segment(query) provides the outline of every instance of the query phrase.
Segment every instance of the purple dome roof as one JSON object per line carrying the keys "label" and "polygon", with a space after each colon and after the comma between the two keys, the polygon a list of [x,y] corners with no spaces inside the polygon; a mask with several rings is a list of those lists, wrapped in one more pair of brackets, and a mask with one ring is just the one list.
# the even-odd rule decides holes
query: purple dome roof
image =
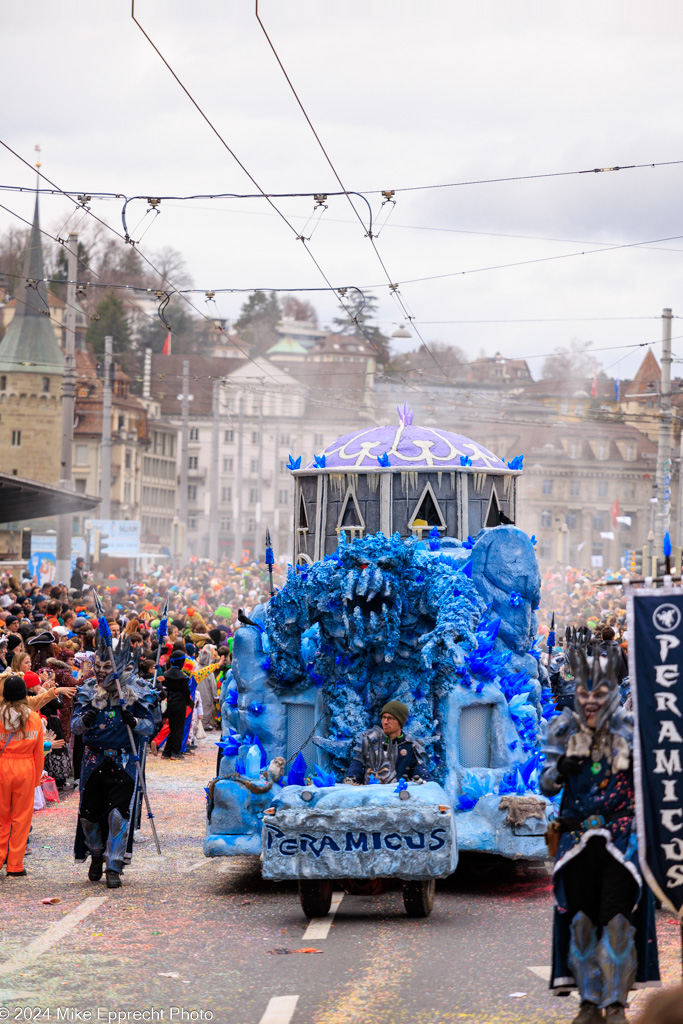
{"label": "purple dome roof", "polygon": [[[476,442],[465,436],[434,428],[400,424],[365,429],[339,437],[324,449],[325,468],[334,470],[379,468],[378,457],[386,453],[391,467],[409,470],[420,468],[461,469],[461,456],[470,457],[473,470],[512,472],[501,459]],[[313,460],[305,469],[312,470],[318,468]]]}

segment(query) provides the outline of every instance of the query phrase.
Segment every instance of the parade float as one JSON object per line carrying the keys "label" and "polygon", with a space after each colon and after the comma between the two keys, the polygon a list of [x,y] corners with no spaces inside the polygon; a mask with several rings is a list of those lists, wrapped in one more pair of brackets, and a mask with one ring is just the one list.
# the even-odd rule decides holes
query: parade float
{"label": "parade float", "polygon": [[[541,732],[555,708],[535,643],[541,581],[532,539],[515,525],[521,456],[506,462],[470,438],[443,430],[413,425],[411,411],[404,405],[397,425],[364,429],[336,440],[306,466],[290,458],[295,485],[293,562],[285,585],[235,635],[232,668],[221,691],[222,735],[217,775],[208,788],[206,856],[265,853],[264,872],[272,877],[352,877],[334,838],[317,856],[300,820],[298,838],[277,841],[284,815],[371,805],[392,832],[401,794],[393,785],[352,787],[342,784],[359,734],[378,722],[380,708],[390,699],[401,700],[411,711],[406,730],[425,746],[433,784],[409,787],[412,807],[445,804],[454,811],[458,849],[517,858],[546,858],[545,834],[552,805],[538,790]],[[355,875],[400,875],[407,840],[388,842],[377,824],[383,861],[372,868],[368,857]],[[434,874],[449,873],[442,865],[428,869]]]}

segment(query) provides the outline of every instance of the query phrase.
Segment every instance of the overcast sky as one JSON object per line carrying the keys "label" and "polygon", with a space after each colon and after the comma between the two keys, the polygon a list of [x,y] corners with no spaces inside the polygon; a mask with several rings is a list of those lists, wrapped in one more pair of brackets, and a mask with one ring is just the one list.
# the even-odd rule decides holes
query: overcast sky
{"label": "overcast sky", "polygon": [[[260,0],[259,14],[346,189],[364,192],[608,166],[683,160],[683,126],[681,121],[683,10],[677,2],[484,3],[475,5],[454,0]],[[623,377],[633,372],[644,352],[622,347],[660,338],[662,306],[683,315],[683,217],[681,213],[681,166],[402,192],[376,246],[426,340],[458,344],[469,352],[530,357],[536,373],[543,354],[575,337],[592,340],[606,368]],[[132,20],[127,1],[8,0],[3,7],[2,139],[32,162],[39,143],[44,172],[61,188],[148,196],[254,191],[254,187],[191,103]],[[334,178],[256,20],[253,0],[136,1],[136,16],[217,129],[262,188],[269,192],[338,191]],[[167,244],[183,252],[195,285],[202,288],[320,287],[325,281],[302,245],[265,199],[164,203],[140,246],[149,255]],[[405,316],[346,198],[332,198],[308,245],[332,284],[370,287],[380,300],[381,327],[390,334]],[[310,235],[311,199],[276,200],[295,229]],[[32,172],[0,148],[0,184],[32,185]],[[72,208],[62,197],[42,199],[42,225],[58,234]],[[507,268],[474,270],[671,237],[676,240]],[[120,202],[95,202],[92,210],[120,230]],[[235,318],[245,297],[233,293],[216,299],[221,316]],[[4,193],[1,203],[30,218],[31,197]],[[334,297],[311,295],[325,324],[338,312]],[[129,225],[133,230],[147,208],[143,201],[129,209]],[[377,194],[368,196],[379,224],[387,211]],[[0,209],[0,230],[14,222]],[[673,337],[683,336],[683,324],[675,320]],[[683,337],[672,347],[683,356]],[[196,304],[215,315],[199,295]]]}

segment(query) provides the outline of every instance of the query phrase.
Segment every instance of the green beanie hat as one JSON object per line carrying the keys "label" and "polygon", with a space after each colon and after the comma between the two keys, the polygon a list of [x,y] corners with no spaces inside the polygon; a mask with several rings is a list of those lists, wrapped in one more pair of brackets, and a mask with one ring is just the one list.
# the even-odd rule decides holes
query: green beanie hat
{"label": "green beanie hat", "polygon": [[402,729],[405,724],[409,716],[409,709],[405,704],[397,700],[391,700],[385,704],[381,710],[381,715],[386,714],[391,715],[398,720]]}

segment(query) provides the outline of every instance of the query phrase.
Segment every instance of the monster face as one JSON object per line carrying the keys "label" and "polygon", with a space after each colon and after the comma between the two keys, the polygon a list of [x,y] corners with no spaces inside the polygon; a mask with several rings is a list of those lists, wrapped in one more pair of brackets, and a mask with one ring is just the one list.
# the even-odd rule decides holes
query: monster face
{"label": "monster face", "polygon": [[568,652],[569,665],[575,681],[575,710],[583,724],[598,731],[620,705],[619,672],[621,664],[619,650],[609,648],[606,654],[600,654],[598,643],[584,646],[569,647]]}

